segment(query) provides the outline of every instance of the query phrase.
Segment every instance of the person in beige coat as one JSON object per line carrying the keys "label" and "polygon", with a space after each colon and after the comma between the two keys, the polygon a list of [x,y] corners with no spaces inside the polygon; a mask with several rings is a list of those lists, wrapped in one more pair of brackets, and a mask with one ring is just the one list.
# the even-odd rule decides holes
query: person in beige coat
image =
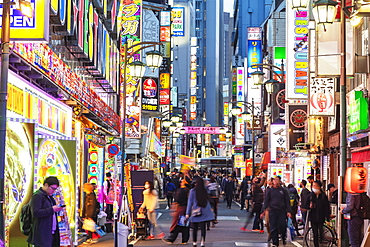
{"label": "person in beige coat", "polygon": [[156,210],[158,207],[158,194],[156,190],[154,189],[154,185],[152,181],[146,181],[144,185],[145,190],[143,192],[143,202],[141,206],[140,205],[140,209],[146,209],[147,211],[148,218],[150,223],[150,234],[148,238],[149,239],[155,239],[154,234],[157,230],[160,233],[155,237],[160,239],[164,238],[165,235],[160,225],[159,226],[156,220],[157,218]]}

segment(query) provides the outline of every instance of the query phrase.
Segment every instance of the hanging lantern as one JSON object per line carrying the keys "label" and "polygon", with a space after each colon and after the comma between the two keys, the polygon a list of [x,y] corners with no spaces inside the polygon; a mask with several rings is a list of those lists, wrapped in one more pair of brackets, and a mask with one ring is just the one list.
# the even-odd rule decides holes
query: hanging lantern
{"label": "hanging lantern", "polygon": [[161,66],[163,58],[163,55],[158,51],[154,50],[146,53],[146,62],[148,67],[155,68],[159,68]]}
{"label": "hanging lantern", "polygon": [[264,72],[260,71],[256,71],[252,73],[251,74],[251,79],[254,85],[261,85],[263,84],[264,76]]}
{"label": "hanging lantern", "polygon": [[345,177],[344,190],[349,193],[362,193],[367,191],[367,172],[366,168],[362,167],[351,167],[347,168]]}
{"label": "hanging lantern", "polygon": [[130,67],[130,75],[133,77],[138,78],[142,78],[144,75],[146,67],[146,65],[140,61],[135,61],[127,65]]}
{"label": "hanging lantern", "polygon": [[312,13],[317,24],[329,24],[333,23],[336,16],[337,9],[337,5],[338,3],[332,0],[319,0],[313,3]]}
{"label": "hanging lantern", "polygon": [[308,0],[291,0],[291,5],[292,9],[303,9],[307,8],[308,2]]}

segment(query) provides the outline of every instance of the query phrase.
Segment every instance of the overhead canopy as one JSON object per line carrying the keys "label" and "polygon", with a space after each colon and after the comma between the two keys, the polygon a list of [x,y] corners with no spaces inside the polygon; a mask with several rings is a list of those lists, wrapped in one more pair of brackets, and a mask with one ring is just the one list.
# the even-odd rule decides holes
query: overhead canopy
{"label": "overhead canopy", "polygon": [[362,163],[370,161],[370,145],[363,147],[352,150],[352,158],[351,162],[354,163]]}

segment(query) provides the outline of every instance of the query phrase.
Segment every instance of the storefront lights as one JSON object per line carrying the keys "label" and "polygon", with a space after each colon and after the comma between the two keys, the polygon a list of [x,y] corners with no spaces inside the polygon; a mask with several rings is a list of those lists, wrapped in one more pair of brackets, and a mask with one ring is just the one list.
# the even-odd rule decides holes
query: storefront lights
{"label": "storefront lights", "polygon": [[251,78],[254,85],[259,85],[263,84],[264,77],[264,73],[261,71],[256,71],[252,73],[251,74]]}
{"label": "storefront lights", "polygon": [[130,74],[132,77],[141,78],[143,77],[145,72],[146,66],[145,64],[140,61],[135,61],[127,65],[130,67]]}
{"label": "storefront lights", "polygon": [[314,18],[317,24],[331,24],[333,23],[336,16],[337,11],[337,7],[336,7],[338,3],[332,0],[319,0],[315,2],[314,1],[312,10],[314,17]]}
{"label": "storefront lights", "polygon": [[163,56],[159,51],[154,50],[146,53],[146,62],[148,67],[157,68],[159,68],[161,65],[162,64]]}
{"label": "storefront lights", "polygon": [[274,87],[276,83],[280,83],[278,81],[274,79],[271,79],[265,82],[265,88],[267,92],[267,93],[272,94],[274,91]]}
{"label": "storefront lights", "polygon": [[291,3],[292,9],[303,9],[307,8],[308,2],[308,0],[291,0]]}

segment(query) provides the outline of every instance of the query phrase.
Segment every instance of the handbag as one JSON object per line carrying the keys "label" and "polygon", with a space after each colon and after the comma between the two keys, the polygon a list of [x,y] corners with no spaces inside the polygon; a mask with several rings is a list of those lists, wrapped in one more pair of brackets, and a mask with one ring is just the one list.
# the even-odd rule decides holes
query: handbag
{"label": "handbag", "polygon": [[191,217],[196,217],[202,215],[202,211],[201,207],[197,207],[192,209]]}
{"label": "handbag", "polygon": [[187,218],[186,220],[186,216],[184,215],[180,215],[178,219],[177,225],[183,227],[189,227],[190,223],[190,222]]}
{"label": "handbag", "polygon": [[296,238],[295,229],[292,221],[291,218],[288,218],[287,227],[287,241],[290,242],[291,242]]}
{"label": "handbag", "polygon": [[89,218],[87,218],[83,220],[83,224],[82,228],[85,230],[92,232],[95,232],[96,230],[96,226],[95,222],[91,219]]}

